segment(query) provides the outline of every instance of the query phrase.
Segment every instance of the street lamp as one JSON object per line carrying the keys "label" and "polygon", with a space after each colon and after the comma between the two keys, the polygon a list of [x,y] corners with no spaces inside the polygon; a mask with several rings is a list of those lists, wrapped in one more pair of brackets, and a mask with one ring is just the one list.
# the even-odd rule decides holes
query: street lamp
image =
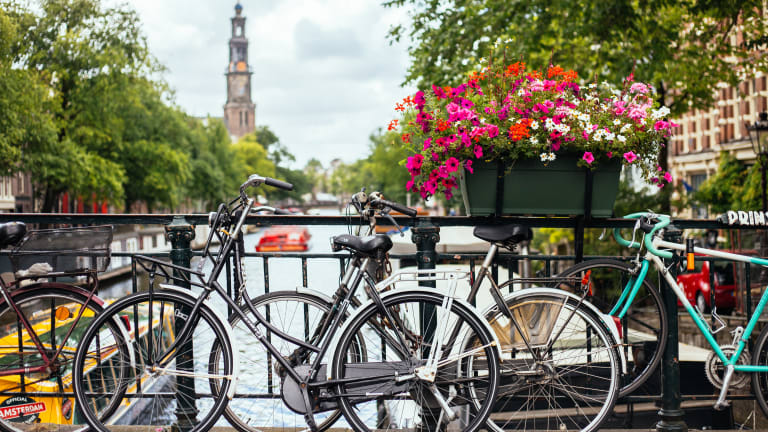
{"label": "street lamp", "polygon": [[768,211],[768,200],[766,196],[766,160],[768,157],[768,112],[761,112],[757,121],[752,124],[744,124],[749,133],[749,138],[752,146],[760,165],[762,179],[761,183],[762,187],[762,211]]}

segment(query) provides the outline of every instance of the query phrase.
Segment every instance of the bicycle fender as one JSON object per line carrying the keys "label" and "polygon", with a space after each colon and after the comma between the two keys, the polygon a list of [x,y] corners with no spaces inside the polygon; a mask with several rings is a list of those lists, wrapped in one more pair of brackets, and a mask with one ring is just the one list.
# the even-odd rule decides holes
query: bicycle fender
{"label": "bicycle fender", "polygon": [[[552,294],[557,296],[561,296],[565,295],[575,301],[581,301],[581,297],[567,291],[554,288],[538,287],[532,287],[524,290],[516,291],[504,297],[504,301],[509,301],[519,297],[523,297],[531,295],[542,294]],[[616,324],[611,315],[603,313],[595,306],[591,303],[584,300],[581,304],[585,306],[599,318],[608,329],[615,345],[620,346],[622,342]],[[621,364],[622,373],[627,374],[627,362],[626,355],[623,349],[617,349]],[[484,316],[497,306],[493,305],[483,311]]]}
{"label": "bicycle fender", "polygon": [[[233,347],[232,351],[233,355],[233,364],[232,375],[236,378],[232,380],[232,384],[227,392],[227,396],[229,400],[233,399],[236,389],[237,382],[239,378],[239,350],[235,349],[232,343],[234,340],[231,326],[228,320],[218,311],[207,304],[208,300],[206,298],[202,306],[216,316],[223,325],[226,335]],[[191,300],[194,303],[197,299],[188,288],[185,288],[168,284],[158,284],[161,288],[172,291]]]}
{"label": "bicycle fender", "polygon": [[292,292],[297,292],[295,293],[310,295],[315,297],[330,305],[334,302],[331,297],[317,290],[312,289],[304,287],[300,287],[296,286]]}
{"label": "bicycle fender", "polygon": [[[10,291],[10,296],[13,297],[32,291],[34,291],[42,287],[49,288],[53,288],[60,290],[73,292],[86,297],[91,296],[91,291],[78,286],[75,286],[70,284],[55,282],[40,282],[31,284],[15,290]],[[101,307],[105,307],[104,300],[99,297],[94,293],[91,299],[91,301]],[[5,303],[5,299],[0,296],[0,304]]]}
{"label": "bicycle fender", "polygon": [[[345,321],[340,330],[334,336],[330,346],[335,348],[338,344],[338,340],[342,334],[346,331],[350,324],[359,315],[370,305],[375,303],[373,300],[369,300],[354,310],[351,314]],[[434,290],[419,288],[399,288],[381,294],[381,300],[383,301],[391,296],[399,295],[412,292],[426,293],[431,295],[438,294],[445,295]],[[481,323],[492,338],[494,347],[501,360],[501,344],[496,334],[481,314]],[[463,299],[454,298],[453,302],[458,303],[470,310],[477,312],[476,308],[471,305]],[[328,374],[328,379],[331,380],[331,367],[327,368]]]}

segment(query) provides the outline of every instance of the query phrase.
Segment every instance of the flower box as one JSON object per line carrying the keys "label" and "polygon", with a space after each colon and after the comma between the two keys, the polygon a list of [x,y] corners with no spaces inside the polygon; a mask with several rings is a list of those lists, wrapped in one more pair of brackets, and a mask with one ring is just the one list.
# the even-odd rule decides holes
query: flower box
{"label": "flower box", "polygon": [[[584,215],[587,209],[584,201],[591,200],[590,215],[596,217],[611,217],[619,185],[619,177],[622,165],[618,158],[603,164],[596,170],[576,166],[580,157],[575,154],[563,154],[555,160],[550,162],[545,166],[541,161],[533,159],[521,159],[515,162],[507,173],[504,166],[498,162],[475,161],[472,174],[464,169],[460,181],[460,186],[467,214],[473,216],[500,215]],[[591,198],[587,193],[587,187],[591,181]]]}

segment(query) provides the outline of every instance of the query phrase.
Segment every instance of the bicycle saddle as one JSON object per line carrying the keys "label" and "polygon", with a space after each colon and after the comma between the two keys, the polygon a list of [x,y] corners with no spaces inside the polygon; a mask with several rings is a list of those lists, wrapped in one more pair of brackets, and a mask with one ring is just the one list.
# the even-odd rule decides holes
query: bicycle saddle
{"label": "bicycle saddle", "polygon": [[360,237],[347,234],[332,237],[332,250],[335,252],[344,249],[350,250],[365,255],[374,255],[379,251],[386,252],[392,248],[393,244],[391,239],[387,235],[379,234],[372,236]]}
{"label": "bicycle saddle", "polygon": [[514,245],[532,238],[533,234],[531,229],[522,225],[514,224],[510,224],[506,225],[480,226],[475,227],[473,234],[478,238],[493,243],[502,243],[506,245]]}
{"label": "bicycle saddle", "polygon": [[4,248],[10,245],[18,244],[23,238],[26,233],[26,225],[21,222],[7,222],[9,223],[0,224],[0,249]]}

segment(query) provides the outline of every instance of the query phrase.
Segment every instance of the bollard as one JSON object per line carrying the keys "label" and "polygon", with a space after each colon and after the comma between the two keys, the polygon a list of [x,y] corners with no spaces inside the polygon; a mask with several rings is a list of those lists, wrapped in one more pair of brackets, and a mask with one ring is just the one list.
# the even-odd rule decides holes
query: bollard
{"label": "bollard", "polygon": [[[678,330],[678,320],[677,299],[671,287],[661,278],[662,293],[668,322],[668,337],[661,364],[662,370],[662,409],[658,412],[660,419],[655,428],[659,432],[687,432],[688,428],[683,418],[684,413],[681,406]],[[681,242],[682,231],[670,224],[665,230],[664,239],[671,242]],[[676,278],[678,271],[677,255],[674,256],[675,263],[669,269],[672,279]]]}
{"label": "bollard", "polygon": [[[191,241],[195,236],[194,226],[187,223],[185,218],[176,216],[171,224],[165,227],[166,235],[172,246],[170,257],[173,264],[189,268],[191,264],[192,251],[190,247]],[[188,395],[177,394],[176,423],[172,426],[174,430],[185,431],[192,429],[197,422],[196,416],[198,411],[194,403],[190,403]],[[193,371],[193,358],[191,354],[193,349],[191,340],[178,349],[184,354],[178,354],[175,361],[179,370]],[[194,389],[194,378],[176,376],[177,388]],[[186,288],[190,288],[189,284],[177,279],[173,284]],[[175,331],[180,333],[183,323],[177,322]],[[174,277],[181,277],[178,271],[174,270]],[[191,311],[180,311],[188,316]]]}
{"label": "bollard", "polygon": [[[434,225],[428,220],[418,219],[416,224],[412,229],[412,242],[416,244],[417,250],[417,263],[418,269],[435,269],[437,257],[435,246],[439,242],[440,238],[439,234],[440,228]],[[434,317],[434,306],[428,305],[420,310],[420,326],[424,340],[428,342],[432,340],[436,327],[436,323],[434,319],[428,321],[427,317]],[[436,424],[421,424],[421,429],[425,431],[434,431],[438,430],[440,425]],[[436,288],[436,281],[422,281],[419,285],[425,287]],[[435,419],[439,416],[431,414],[430,418]],[[421,355],[427,355],[426,352]]]}

